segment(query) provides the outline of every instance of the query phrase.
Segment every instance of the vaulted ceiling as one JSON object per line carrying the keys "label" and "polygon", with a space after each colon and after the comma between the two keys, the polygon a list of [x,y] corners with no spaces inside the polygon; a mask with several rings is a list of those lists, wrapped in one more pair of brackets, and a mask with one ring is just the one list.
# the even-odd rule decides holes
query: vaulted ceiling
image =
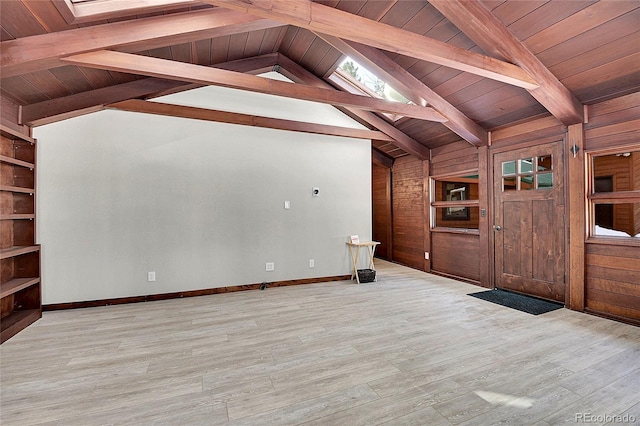
{"label": "vaulted ceiling", "polygon": [[[143,100],[208,84],[224,86],[328,103],[336,106],[381,135],[372,142],[375,149],[392,158],[409,153],[427,159],[429,149],[463,139],[474,145],[488,144],[490,130],[537,116],[553,115],[566,126],[586,120],[583,106],[640,90],[640,1],[552,0],[430,0],[203,0],[199,1],[97,0],[73,3],[69,0],[12,0],[0,2],[1,43],[0,86],[3,97],[21,106],[20,124],[39,125],[108,107],[143,110],[145,103],[125,103],[132,99]],[[407,105],[364,96],[331,76],[346,55],[368,68],[414,103]],[[270,82],[254,75],[276,69],[296,83]],[[386,113],[404,116],[395,122]]]}

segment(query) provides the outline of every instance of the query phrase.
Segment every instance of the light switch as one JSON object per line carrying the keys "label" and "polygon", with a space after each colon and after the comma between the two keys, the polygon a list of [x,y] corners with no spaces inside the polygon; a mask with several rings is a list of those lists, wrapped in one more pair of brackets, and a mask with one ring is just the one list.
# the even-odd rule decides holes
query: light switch
{"label": "light switch", "polygon": [[284,209],[290,209],[290,201],[284,201]]}

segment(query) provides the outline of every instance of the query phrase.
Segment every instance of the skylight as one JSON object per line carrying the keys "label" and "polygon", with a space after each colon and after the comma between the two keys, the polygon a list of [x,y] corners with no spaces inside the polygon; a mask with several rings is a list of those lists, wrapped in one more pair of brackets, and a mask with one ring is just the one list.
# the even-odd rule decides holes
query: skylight
{"label": "skylight", "polygon": [[395,102],[404,103],[410,103],[410,101],[383,80],[378,77],[373,73],[349,57],[346,57],[343,62],[339,65],[337,72],[341,73],[345,73],[352,77],[356,84],[359,84],[365,87],[370,94],[375,94],[375,97]]}
{"label": "skylight", "polygon": [[55,6],[68,24],[77,24],[104,20],[115,19],[127,16],[132,16],[175,9],[192,6],[196,4],[197,0],[65,0],[53,2]]}
{"label": "skylight", "polygon": [[[403,96],[386,82],[378,77],[373,73],[349,57],[346,57],[332,74],[327,78],[331,81],[338,87],[350,93],[368,96],[395,102],[410,104],[414,104]],[[391,121],[397,121],[404,116],[386,113],[381,114]]]}

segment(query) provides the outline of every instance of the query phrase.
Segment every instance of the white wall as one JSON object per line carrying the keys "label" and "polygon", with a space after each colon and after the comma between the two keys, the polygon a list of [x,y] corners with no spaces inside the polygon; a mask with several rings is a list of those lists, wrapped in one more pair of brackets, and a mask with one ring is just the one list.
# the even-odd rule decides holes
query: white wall
{"label": "white wall", "polygon": [[[370,141],[314,135],[108,110],[36,128],[33,135],[38,139],[37,238],[42,247],[43,304],[113,298],[312,277],[324,277],[351,273],[345,241],[348,235],[359,234],[362,239],[371,239]],[[352,127],[360,126],[330,106],[220,88],[209,87],[164,97],[162,101]],[[157,282],[147,282],[147,271],[156,271]],[[265,262],[275,262],[275,272],[265,272]],[[312,197],[312,187],[320,187],[320,197]],[[291,210],[284,210],[284,200],[291,201]],[[309,268],[309,259],[315,259],[315,268]]]}

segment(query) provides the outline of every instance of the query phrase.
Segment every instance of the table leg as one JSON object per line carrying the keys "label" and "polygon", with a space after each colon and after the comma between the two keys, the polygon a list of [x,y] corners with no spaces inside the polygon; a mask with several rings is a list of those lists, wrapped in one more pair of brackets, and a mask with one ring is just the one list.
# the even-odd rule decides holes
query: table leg
{"label": "table leg", "polygon": [[357,272],[357,266],[359,251],[359,247],[355,247],[356,253],[354,258],[353,247],[354,246],[349,246],[349,249],[352,260],[353,266],[353,270],[351,278],[352,279],[355,277],[358,284],[360,284],[359,279]]}

